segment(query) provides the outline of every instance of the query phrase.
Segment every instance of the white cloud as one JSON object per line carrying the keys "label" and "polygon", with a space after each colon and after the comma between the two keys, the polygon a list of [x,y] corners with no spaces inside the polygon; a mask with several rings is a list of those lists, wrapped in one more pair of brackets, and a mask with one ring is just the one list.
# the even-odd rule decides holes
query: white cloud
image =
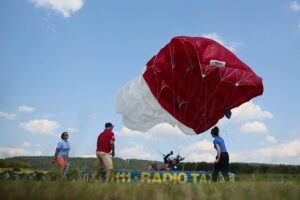
{"label": "white cloud", "polygon": [[263,162],[279,163],[300,164],[300,140],[296,140],[286,143],[278,144],[271,147],[263,148],[257,150],[252,153],[252,157],[258,159]]}
{"label": "white cloud", "polygon": [[68,128],[68,132],[74,133],[79,131],[79,129],[75,128]]}
{"label": "white cloud", "polygon": [[22,105],[18,107],[18,112],[29,113],[33,112],[35,109],[34,107],[23,105]]}
{"label": "white cloud", "polygon": [[232,120],[236,122],[243,122],[251,120],[257,120],[272,119],[273,117],[272,113],[268,111],[262,110],[262,108],[258,105],[255,104],[251,101],[249,101],[236,108],[232,110]]}
{"label": "white cloud", "polygon": [[156,154],[146,151],[142,145],[134,143],[131,143],[131,147],[121,149],[118,151],[116,156],[126,159],[133,158],[137,159],[152,160],[157,160],[161,158],[156,155]]}
{"label": "white cloud", "polygon": [[213,147],[213,143],[207,140],[202,140],[195,143],[191,144],[187,146],[181,146],[180,148],[180,152],[181,154],[186,156],[185,161],[194,162],[201,162],[205,161],[206,162],[210,162],[214,161],[215,158],[214,157],[215,151]]}
{"label": "white cloud", "polygon": [[216,41],[227,48],[228,49],[233,52],[236,52],[238,48],[239,47],[243,45],[242,43],[236,42],[227,43],[222,40],[220,36],[216,33],[209,33],[207,34],[203,34],[203,37],[209,38],[214,40]]}
{"label": "white cloud", "polygon": [[278,163],[291,164],[300,164],[300,140],[296,138],[296,140],[284,143],[278,144],[278,142],[274,145],[270,147],[261,148],[238,152],[229,152],[230,156],[230,162],[244,162],[267,163],[280,164]]}
{"label": "white cloud", "polygon": [[65,17],[67,18],[71,16],[71,14],[72,14],[78,11],[83,7],[84,1],[85,0],[31,0],[37,7],[41,7],[44,8],[57,12],[61,14]]}
{"label": "white cloud", "polygon": [[90,154],[92,155],[82,155],[78,157],[87,158],[96,158],[96,155],[94,154]]}
{"label": "white cloud", "polygon": [[135,131],[127,128],[127,127],[124,126],[120,131],[116,131],[116,133],[118,136],[133,137],[141,137],[148,140],[149,138],[150,140],[151,136],[148,136],[150,135],[139,131]]}
{"label": "white cloud", "polygon": [[25,150],[26,149],[15,147],[17,148],[9,147],[0,147],[0,157],[2,158],[18,156],[40,156],[42,153],[39,151],[32,152]]}
{"label": "white cloud", "polygon": [[248,162],[246,157],[247,155],[247,154],[240,152],[229,152],[230,156],[229,154],[230,158],[230,162]]}
{"label": "white cloud", "polygon": [[200,152],[196,152],[189,154],[185,159],[184,161],[189,162],[213,162],[215,159],[215,155],[212,153],[208,152],[198,153]]}
{"label": "white cloud", "polygon": [[0,118],[2,118],[10,120],[14,120],[16,116],[16,114],[12,113],[8,113],[0,111]]}
{"label": "white cloud", "polygon": [[27,142],[23,142],[22,145],[22,147],[29,148],[27,147],[31,147],[31,143]]}
{"label": "white cloud", "polygon": [[296,11],[300,11],[300,4],[296,1],[294,1],[290,3],[290,9],[293,9],[291,10],[298,12]]}
{"label": "white cloud", "polygon": [[256,151],[257,155],[263,156],[272,160],[280,158],[293,158],[300,157],[300,140],[296,140],[291,142],[279,144],[271,147],[263,148],[259,149]]}
{"label": "white cloud", "polygon": [[243,132],[250,133],[264,133],[268,131],[268,130],[265,124],[261,122],[256,121],[254,122],[249,122],[241,126],[240,130]]}
{"label": "white cloud", "polygon": [[267,143],[273,145],[278,143],[278,142],[275,137],[268,135],[267,137],[266,135],[265,141],[266,139]]}
{"label": "white cloud", "polygon": [[28,131],[32,133],[43,134],[48,135],[52,135],[56,129],[60,127],[59,123],[58,122],[45,119],[35,119],[25,123],[21,123],[20,126],[23,129]]}
{"label": "white cloud", "polygon": [[42,152],[38,150],[36,150],[33,155],[35,156],[39,156],[42,155]]}
{"label": "white cloud", "polygon": [[193,144],[188,146],[189,147],[184,146],[186,147],[181,147],[182,150],[180,151],[186,155],[188,155],[194,152],[200,151],[204,151],[209,152],[214,150],[212,142],[211,142],[207,140],[201,140],[203,141],[199,141]]}
{"label": "white cloud", "polygon": [[185,134],[177,127],[174,127],[171,125],[167,123],[162,123],[155,126],[146,133],[148,133],[152,135],[157,138],[169,138],[171,137],[180,139],[184,139],[190,136]]}

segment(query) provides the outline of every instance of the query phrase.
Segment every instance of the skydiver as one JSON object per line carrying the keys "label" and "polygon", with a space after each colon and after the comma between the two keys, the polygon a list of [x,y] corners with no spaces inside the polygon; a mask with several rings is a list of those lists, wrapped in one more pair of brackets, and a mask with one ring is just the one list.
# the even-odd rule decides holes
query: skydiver
{"label": "skydiver", "polygon": [[216,125],[211,131],[211,135],[214,139],[213,142],[215,150],[216,148],[217,154],[216,159],[214,162],[214,166],[212,174],[212,181],[216,183],[219,172],[221,172],[226,182],[229,182],[229,177],[228,173],[229,169],[229,155],[226,149],[225,143],[223,139],[219,136],[219,129]]}
{"label": "skydiver", "polygon": [[173,155],[173,151],[172,150],[169,154],[165,155],[164,156],[164,164],[162,168],[161,169],[161,170],[172,171],[176,170],[177,169],[177,165],[180,161],[184,160],[184,158],[178,155],[174,158],[172,159],[168,158],[172,155]]}

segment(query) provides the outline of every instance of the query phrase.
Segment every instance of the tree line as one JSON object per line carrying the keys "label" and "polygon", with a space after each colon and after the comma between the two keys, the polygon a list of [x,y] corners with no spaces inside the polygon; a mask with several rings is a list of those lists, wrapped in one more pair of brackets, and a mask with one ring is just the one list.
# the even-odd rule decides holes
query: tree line
{"label": "tree line", "polygon": [[[230,163],[229,167],[229,171],[233,173],[238,173],[236,174],[243,173],[249,174],[256,173],[263,173],[284,174],[299,174],[300,172],[300,166],[298,165],[275,164],[254,163],[240,163],[234,162],[236,163]],[[183,163],[179,163],[179,167],[178,165],[179,170],[194,171],[208,171],[212,170],[213,166],[213,163],[201,162],[185,162]]]}
{"label": "tree line", "polygon": [[[230,172],[237,173],[245,173],[249,174],[254,173],[296,174],[300,174],[300,165],[271,164],[251,163],[230,163]],[[57,167],[51,163],[53,157],[49,156],[23,156],[21,157],[15,157],[3,159],[0,159],[0,168],[27,168],[47,170],[52,170]],[[122,169],[129,170],[147,170],[149,165],[153,161],[145,160],[133,159],[129,159],[125,160],[120,158],[114,158],[114,169],[118,170]],[[97,158],[83,158],[75,157],[70,159],[70,169],[83,170],[93,170],[97,169],[98,163]],[[193,171],[211,171],[213,167],[213,163],[201,162],[183,162],[178,164],[178,170]],[[162,166],[163,162],[155,161],[159,166]]]}

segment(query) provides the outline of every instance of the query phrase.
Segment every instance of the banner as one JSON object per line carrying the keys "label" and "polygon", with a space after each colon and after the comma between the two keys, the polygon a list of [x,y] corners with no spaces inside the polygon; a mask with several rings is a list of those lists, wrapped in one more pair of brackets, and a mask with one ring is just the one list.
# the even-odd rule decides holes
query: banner
{"label": "banner", "polygon": [[[197,184],[206,183],[210,183],[212,178],[211,176],[211,172],[207,171],[148,171],[126,170],[116,170],[112,172],[111,182],[120,183],[136,183],[159,184],[184,184],[188,183]],[[93,171],[79,171],[79,179],[85,181],[89,181],[95,172]],[[216,182],[225,182],[224,177],[219,172],[218,181]],[[230,182],[235,182],[235,177],[233,173],[229,173]],[[102,172],[102,180],[104,180],[105,172]]]}

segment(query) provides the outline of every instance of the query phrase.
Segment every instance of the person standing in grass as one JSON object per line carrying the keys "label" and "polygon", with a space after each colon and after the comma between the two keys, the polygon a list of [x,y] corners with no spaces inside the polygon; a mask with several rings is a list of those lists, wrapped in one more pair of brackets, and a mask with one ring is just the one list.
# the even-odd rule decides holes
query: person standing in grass
{"label": "person standing in grass", "polygon": [[219,129],[216,125],[211,131],[211,135],[214,139],[213,142],[215,150],[216,148],[217,154],[216,159],[214,162],[214,168],[212,174],[212,181],[215,182],[217,181],[218,175],[220,171],[224,177],[226,182],[229,182],[229,173],[228,175],[229,169],[229,155],[226,149],[225,143],[223,139],[219,135]]}
{"label": "person standing in grass", "polygon": [[68,160],[70,148],[70,142],[69,144],[68,139],[69,137],[68,132],[63,132],[61,135],[61,139],[62,139],[58,144],[54,155],[53,162],[54,163],[56,163],[59,167],[59,174],[60,178],[63,178],[66,174],[66,172],[69,160],[68,162]]}
{"label": "person standing in grass", "polygon": [[[98,161],[99,166],[97,171],[94,175],[91,180],[91,183],[101,172],[103,167],[105,167],[106,171],[106,183],[110,182],[111,173],[113,166],[112,158],[110,158],[115,156],[115,144],[114,146],[115,139],[114,134],[112,131],[114,127],[112,123],[109,122],[105,124],[105,130],[101,133],[99,135],[97,141],[97,147],[96,154]],[[99,178],[101,182],[101,174]]]}

